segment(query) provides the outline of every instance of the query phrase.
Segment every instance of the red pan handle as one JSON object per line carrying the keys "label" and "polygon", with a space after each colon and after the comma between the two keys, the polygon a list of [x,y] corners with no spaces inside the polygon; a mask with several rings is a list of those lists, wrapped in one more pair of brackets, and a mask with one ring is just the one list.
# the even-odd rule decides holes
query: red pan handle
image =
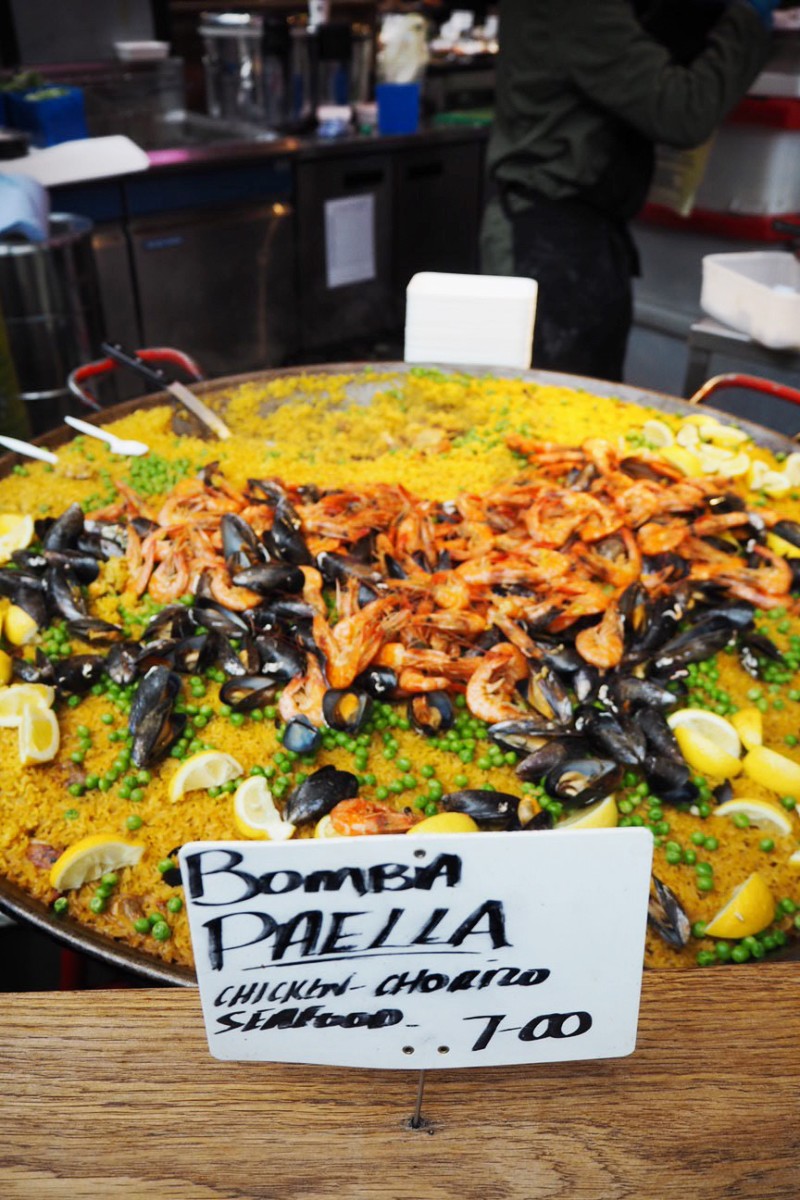
{"label": "red pan handle", "polygon": [[783,400],[800,405],[800,390],[759,377],[746,374],[730,373],[716,376],[707,381],[689,400],[690,404],[697,405],[702,404],[709,396],[718,391],[728,388],[740,388],[771,395]]}
{"label": "red pan handle", "polygon": [[[90,379],[100,377],[117,369],[120,365],[110,357],[97,360],[81,365],[70,373],[67,382],[70,392],[87,407],[94,411],[101,411],[101,406],[92,393],[84,384]],[[179,368],[196,381],[202,380],[204,376],[198,364],[187,354],[177,349],[168,347],[138,349],[135,354],[144,361],[151,363],[167,363]]]}

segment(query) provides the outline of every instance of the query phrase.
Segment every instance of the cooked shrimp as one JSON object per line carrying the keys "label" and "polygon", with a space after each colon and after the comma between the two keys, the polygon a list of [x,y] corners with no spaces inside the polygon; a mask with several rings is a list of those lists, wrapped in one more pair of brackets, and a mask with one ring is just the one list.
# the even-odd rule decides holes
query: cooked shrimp
{"label": "cooked shrimp", "polygon": [[347,688],[357,675],[372,662],[386,638],[400,629],[410,616],[409,609],[398,607],[398,600],[394,597],[386,597],[369,605],[352,616],[339,621],[331,628],[325,618],[318,614],[313,618],[313,637],[325,656],[328,679],[333,688]]}
{"label": "cooked shrimp", "polygon": [[624,649],[623,633],[624,623],[615,600],[608,606],[601,620],[598,624],[580,631],[575,640],[575,647],[580,655],[590,664],[601,669],[609,669],[619,665]]}
{"label": "cooked shrimp", "polygon": [[528,670],[524,655],[514,646],[509,643],[501,643],[489,650],[473,673],[466,688],[466,703],[473,716],[492,724],[502,721],[519,719],[526,712],[522,703],[516,701],[516,684],[527,678]]}
{"label": "cooked shrimp", "polygon": [[398,812],[387,804],[360,797],[339,801],[330,814],[331,828],[337,836],[359,836],[385,834],[405,834],[419,819],[410,812]]}
{"label": "cooked shrimp", "polygon": [[299,716],[304,716],[319,729],[326,724],[323,713],[322,702],[327,689],[327,684],[319,663],[314,655],[310,653],[308,657],[305,675],[290,680],[283,689],[278,705],[278,710],[281,717],[287,723]]}

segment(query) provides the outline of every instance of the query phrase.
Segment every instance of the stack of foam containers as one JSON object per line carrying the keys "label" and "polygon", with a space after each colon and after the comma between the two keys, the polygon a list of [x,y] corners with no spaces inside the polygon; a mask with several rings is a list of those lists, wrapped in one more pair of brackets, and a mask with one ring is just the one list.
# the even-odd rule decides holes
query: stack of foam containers
{"label": "stack of foam containers", "polygon": [[537,282],[526,278],[427,272],[415,274],[408,285],[405,333],[405,362],[473,366],[529,368],[531,361],[537,294]]}

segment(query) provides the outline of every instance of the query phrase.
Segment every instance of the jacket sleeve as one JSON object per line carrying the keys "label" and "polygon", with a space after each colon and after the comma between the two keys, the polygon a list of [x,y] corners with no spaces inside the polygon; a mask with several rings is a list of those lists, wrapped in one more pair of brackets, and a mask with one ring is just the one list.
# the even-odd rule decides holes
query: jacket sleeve
{"label": "jacket sleeve", "polygon": [[709,33],[706,49],[687,66],[676,65],[666,48],[644,32],[627,0],[550,0],[560,26],[558,41],[563,66],[574,87],[600,107],[617,115],[650,139],[684,149],[701,144],[742,96],[765,63],[771,40],[754,9],[744,0],[735,0]]}

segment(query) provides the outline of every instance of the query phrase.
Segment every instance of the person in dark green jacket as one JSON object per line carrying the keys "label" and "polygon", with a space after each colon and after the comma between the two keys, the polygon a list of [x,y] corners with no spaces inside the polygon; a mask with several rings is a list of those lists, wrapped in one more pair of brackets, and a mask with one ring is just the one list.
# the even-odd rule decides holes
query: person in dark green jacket
{"label": "person in dark green jacket", "polygon": [[[627,223],[643,205],[652,176],[656,142],[687,149],[702,144],[750,86],[768,56],[772,10],[779,0],[734,0],[711,11],[696,0],[586,0],[501,0],[495,119],[488,154],[490,192],[482,230],[482,271],[487,274],[528,276],[538,280],[539,290],[533,352],[533,366],[619,381],[632,317],[631,277],[639,268]],[[706,19],[692,47],[686,16]],[[676,36],[671,49],[664,31],[672,28]]]}

